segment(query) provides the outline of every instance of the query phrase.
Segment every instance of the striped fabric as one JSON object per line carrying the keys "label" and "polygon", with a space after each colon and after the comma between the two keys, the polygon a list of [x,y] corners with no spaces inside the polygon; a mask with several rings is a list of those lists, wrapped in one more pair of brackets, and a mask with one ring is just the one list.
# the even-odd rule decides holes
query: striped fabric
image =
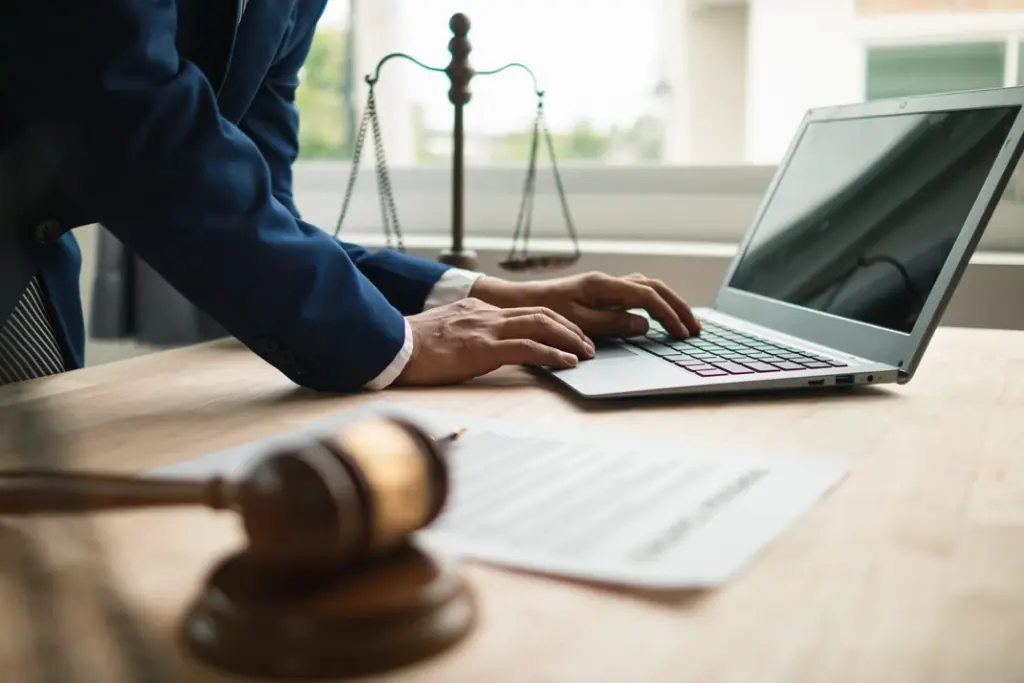
{"label": "striped fabric", "polygon": [[0,332],[0,385],[56,374],[65,371],[64,356],[57,342],[45,301],[43,289],[39,277],[34,277]]}

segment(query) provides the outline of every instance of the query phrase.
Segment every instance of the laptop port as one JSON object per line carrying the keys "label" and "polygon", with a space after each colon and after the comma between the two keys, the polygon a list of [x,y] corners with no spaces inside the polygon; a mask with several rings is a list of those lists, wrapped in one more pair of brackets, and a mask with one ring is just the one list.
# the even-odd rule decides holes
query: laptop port
{"label": "laptop port", "polygon": [[840,375],[835,377],[835,385],[850,385],[854,384],[855,379],[853,375]]}
{"label": "laptop port", "polygon": [[808,383],[809,386],[820,386],[824,385],[824,379],[815,379],[813,380],[809,380]]}

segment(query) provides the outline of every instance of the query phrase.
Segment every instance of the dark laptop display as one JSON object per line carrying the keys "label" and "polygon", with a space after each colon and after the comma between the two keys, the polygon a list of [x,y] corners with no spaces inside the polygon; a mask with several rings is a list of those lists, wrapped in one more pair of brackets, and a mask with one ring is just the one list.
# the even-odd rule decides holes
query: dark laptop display
{"label": "dark laptop display", "polygon": [[806,127],[728,285],[739,290],[899,332],[910,333],[1013,126],[1019,107],[1004,107],[811,122]]}

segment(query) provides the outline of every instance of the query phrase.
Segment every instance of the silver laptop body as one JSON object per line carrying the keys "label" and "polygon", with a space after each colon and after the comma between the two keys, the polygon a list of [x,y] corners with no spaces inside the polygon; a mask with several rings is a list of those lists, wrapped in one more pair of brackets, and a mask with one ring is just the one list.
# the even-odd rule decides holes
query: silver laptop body
{"label": "silver laptop body", "polygon": [[1024,88],[1004,88],[814,109],[806,114],[726,275],[712,306],[695,311],[706,328],[697,338],[672,340],[656,322],[645,337],[601,342],[595,358],[569,370],[543,369],[576,393],[588,398],[797,389],[909,382],[1018,161],[1022,148]]}

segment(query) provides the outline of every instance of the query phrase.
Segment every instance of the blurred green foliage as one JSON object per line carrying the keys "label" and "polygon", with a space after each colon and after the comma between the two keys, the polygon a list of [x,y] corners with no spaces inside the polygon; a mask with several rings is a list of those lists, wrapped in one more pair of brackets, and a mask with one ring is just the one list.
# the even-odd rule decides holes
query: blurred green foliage
{"label": "blurred green foliage", "polygon": [[347,159],[351,157],[350,143],[348,139],[349,113],[345,104],[344,77],[348,36],[343,29],[324,29],[316,33],[309,55],[302,71],[301,82],[296,95],[297,103],[300,113],[300,159]]}

